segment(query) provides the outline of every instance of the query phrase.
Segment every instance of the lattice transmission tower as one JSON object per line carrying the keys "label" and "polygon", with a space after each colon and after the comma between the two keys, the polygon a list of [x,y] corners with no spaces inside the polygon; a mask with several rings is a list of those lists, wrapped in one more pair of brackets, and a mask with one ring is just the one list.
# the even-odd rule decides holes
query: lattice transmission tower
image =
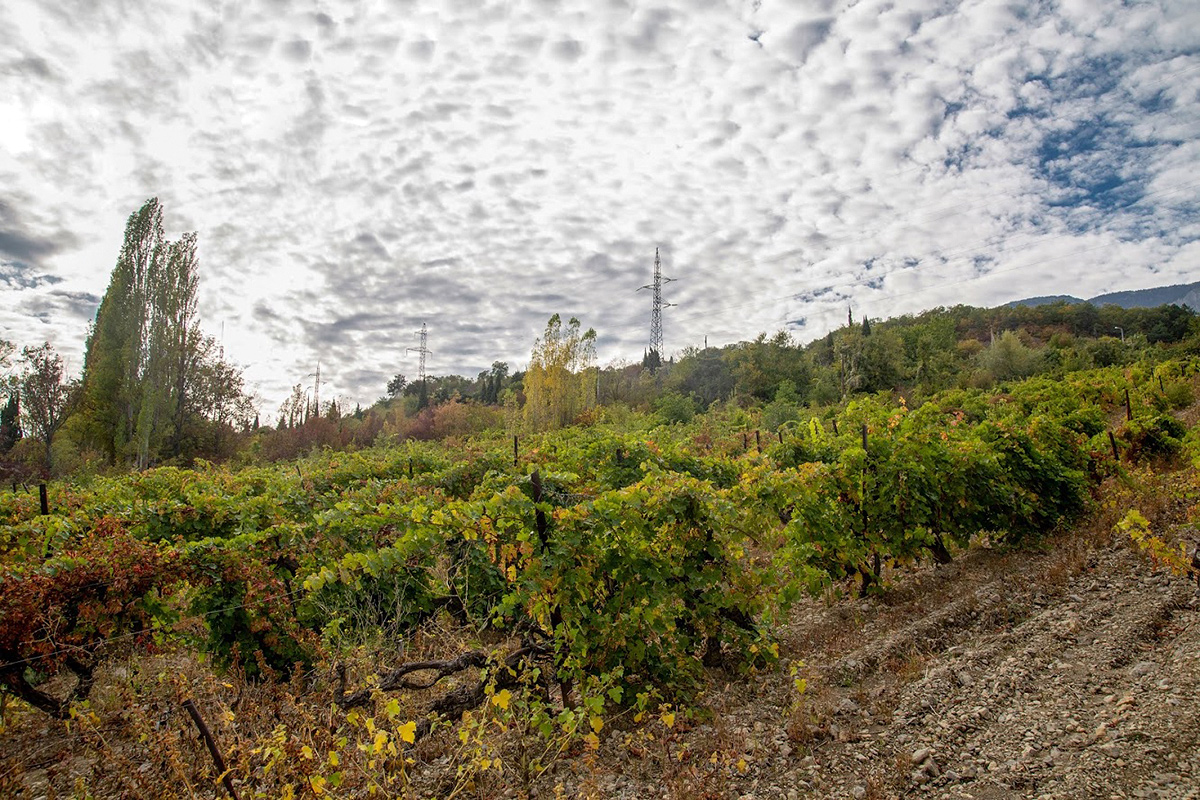
{"label": "lattice transmission tower", "polygon": [[662,315],[662,309],[676,305],[662,300],[662,284],[672,282],[675,278],[665,277],[661,274],[661,267],[658,248],[656,247],[653,282],[639,288],[638,292],[644,289],[651,289],[653,294],[650,339],[650,352],[656,354],[660,361],[665,360],[664,353]]}
{"label": "lattice transmission tower", "polygon": [[311,377],[315,375],[315,379],[313,397],[313,401],[314,415],[320,416],[320,397],[321,375],[320,363],[318,359],[315,373],[310,373],[307,377]]}
{"label": "lattice transmission tower", "polygon": [[426,360],[427,356],[430,352],[427,347],[427,331],[426,324],[423,323],[421,330],[416,332],[419,337],[419,346],[416,348],[407,348],[405,352],[417,352],[419,355],[419,381],[424,386],[426,375]]}

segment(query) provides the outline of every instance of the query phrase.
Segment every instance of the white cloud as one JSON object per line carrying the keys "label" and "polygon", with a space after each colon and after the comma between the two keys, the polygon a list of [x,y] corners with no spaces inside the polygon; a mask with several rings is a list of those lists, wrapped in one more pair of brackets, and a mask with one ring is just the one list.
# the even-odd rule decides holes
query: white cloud
{"label": "white cloud", "polygon": [[802,339],[844,319],[847,303],[874,317],[952,302],[996,303],[1031,294],[1082,293],[1191,279],[1196,273],[1200,12],[1193,3],[1164,0],[1131,6],[1108,0],[1031,7],[987,0],[833,3],[783,0],[623,2],[498,2],[250,3],[203,9],[183,2],[53,5],[17,0],[0,8],[0,94],[9,122],[0,136],[0,231],[0,268],[61,279],[56,285],[29,279],[0,296],[0,334],[24,344],[48,335],[66,351],[81,351],[90,303],[105,290],[127,215],[153,194],[164,199],[170,231],[200,231],[203,315],[268,399],[266,411],[320,359],[333,390],[368,403],[392,373],[416,371],[405,351],[423,321],[430,327],[431,371],[472,373],[499,359],[521,364],[550,313],[577,314],[600,331],[604,358],[641,355],[650,301],[633,291],[648,280],[655,245],[662,246],[673,307],[665,315],[668,347],[735,340],[805,317]]}

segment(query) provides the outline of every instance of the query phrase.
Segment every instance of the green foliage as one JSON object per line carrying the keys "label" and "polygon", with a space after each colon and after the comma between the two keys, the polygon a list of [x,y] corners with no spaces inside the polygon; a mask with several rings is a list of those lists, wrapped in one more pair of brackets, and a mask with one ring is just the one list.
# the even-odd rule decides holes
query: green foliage
{"label": "green foliage", "polygon": [[197,308],[198,266],[196,234],[190,233],[173,242],[164,238],[161,204],[153,197],[128,218],[123,245],[87,344],[82,391],[86,435],[114,462],[140,467],[206,450],[207,429],[236,422],[248,425],[253,413],[244,395],[241,372],[224,361],[215,340],[200,333]]}
{"label": "green foliage", "polygon": [[8,453],[21,437],[19,391],[14,389],[9,391],[7,400],[4,406],[0,411],[0,455]]}
{"label": "green foliage", "polygon": [[549,320],[543,336],[535,343],[529,368],[524,377],[526,400],[524,412],[526,422],[534,430],[542,431],[571,424],[595,399],[596,378],[593,372],[594,351],[596,335],[594,330],[581,331],[580,321],[572,317],[564,330],[559,315],[555,314]]}
{"label": "green foliage", "polygon": [[[1191,382],[1196,367],[1189,362],[1166,362],[1155,367],[1111,368],[1009,384],[1001,394],[954,388],[913,407],[882,394],[856,397],[838,412],[800,417],[797,386],[783,383],[772,402],[790,411],[782,442],[772,435],[753,447],[754,415],[732,402],[668,426],[641,415],[522,437],[515,466],[510,437],[483,437],[448,446],[422,441],[349,453],[325,451],[291,464],[236,470],[200,464],[197,469],[157,468],[135,475],[53,485],[53,514],[43,518],[30,494],[0,495],[0,598],[13,649],[2,654],[5,664],[36,656],[53,668],[60,653],[38,626],[63,624],[71,645],[99,656],[117,635],[148,649],[176,641],[207,651],[217,663],[239,663],[252,674],[281,675],[320,658],[324,648],[341,648],[383,635],[405,637],[432,615],[446,613],[476,628],[497,627],[548,643],[558,677],[580,686],[598,676],[630,698],[641,692],[686,698],[708,662],[754,668],[774,653],[768,624],[797,597],[860,576],[869,587],[878,561],[946,560],[980,534],[1008,544],[1038,535],[1081,513],[1094,481],[1113,470],[1104,422],[1123,412],[1127,388],[1135,419],[1120,431],[1124,459],[1140,453],[1200,452],[1197,439],[1171,416],[1152,412],[1159,381]],[[102,584],[104,616],[79,586]],[[888,332],[879,322],[869,339]]]}
{"label": "green foliage", "polygon": [[690,396],[672,392],[661,395],[654,403],[654,408],[658,416],[665,424],[686,423],[691,421],[696,413],[695,403]]}
{"label": "green foliage", "polygon": [[1160,414],[1147,419],[1137,418],[1126,422],[1118,434],[1120,439],[1129,445],[1128,458],[1135,461],[1143,457],[1162,457],[1175,455],[1183,449],[1182,441],[1187,434],[1187,428],[1174,417],[1168,414]]}

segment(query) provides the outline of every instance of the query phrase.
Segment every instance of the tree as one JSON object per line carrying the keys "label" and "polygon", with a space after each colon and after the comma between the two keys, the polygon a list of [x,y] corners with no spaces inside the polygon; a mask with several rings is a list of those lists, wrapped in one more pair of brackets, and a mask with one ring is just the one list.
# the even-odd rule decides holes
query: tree
{"label": "tree", "polygon": [[736,381],[728,362],[722,355],[720,350],[714,347],[702,350],[694,346],[684,349],[681,359],[665,378],[665,389],[690,395],[705,409],[718,400],[724,400],[734,391]]}
{"label": "tree", "polygon": [[549,320],[543,336],[535,342],[531,357],[531,362],[524,379],[526,402],[524,413],[526,422],[537,431],[569,425],[594,399],[593,388],[595,384],[594,366],[596,333],[593,328],[581,333],[579,319],[572,317],[564,330],[559,314],[555,314]]}
{"label": "tree", "polygon": [[397,374],[387,383],[386,388],[387,395],[391,398],[396,398],[401,394],[407,384],[406,376],[402,374]]}
{"label": "tree", "polygon": [[[235,395],[243,388],[240,371],[225,361],[221,349],[200,331],[197,298],[198,279],[197,234],[185,233],[177,242],[166,241],[163,231],[163,208],[154,197],[129,217],[121,250],[87,344],[84,373],[83,404],[87,431],[113,462],[128,461],[142,469],[158,459],[183,456],[187,447],[209,437],[195,435],[207,423],[227,424],[232,418],[231,407],[243,404]],[[215,380],[225,381],[223,386],[213,386]]]}
{"label": "tree", "polygon": [[642,367],[648,370],[652,373],[656,372],[662,365],[662,360],[660,355],[657,350],[652,348],[645,352],[642,362]]}
{"label": "tree", "polygon": [[295,384],[291,394],[283,403],[280,408],[279,420],[277,425],[278,429],[291,429],[304,422],[307,399],[302,384]]}
{"label": "tree", "polygon": [[481,372],[478,378],[481,386],[480,393],[480,402],[487,404],[498,405],[503,388],[504,380],[508,376],[509,366],[507,362],[495,361],[489,371]]}
{"label": "tree", "polygon": [[4,408],[0,410],[0,454],[7,453],[21,439],[19,389],[15,386],[10,389]]}
{"label": "tree", "polygon": [[114,462],[129,455],[129,448],[136,435],[142,374],[145,366],[145,348],[149,301],[147,295],[154,260],[161,258],[163,242],[162,209],[154,197],[128,218],[123,244],[107,290],[100,303],[93,329],[86,348],[84,375],[84,406],[100,445]]}
{"label": "tree", "polygon": [[763,400],[769,400],[780,382],[786,379],[793,381],[802,396],[806,396],[810,376],[808,361],[786,331],[779,331],[770,339],[762,332],[752,342],[743,342],[727,350],[724,357],[728,360],[730,370],[736,380],[739,391]]}
{"label": "tree", "polygon": [[24,419],[28,434],[43,443],[45,450],[45,461],[47,472],[52,468],[52,444],[54,436],[65,419],[75,386],[70,382],[64,382],[63,365],[62,359],[48,342],[38,347],[24,347],[21,358],[22,372],[19,379],[20,393],[24,403]]}
{"label": "tree", "polygon": [[[0,454],[7,453],[21,439],[19,385],[15,378],[5,376],[3,384],[7,389],[7,399],[4,406],[0,411]],[[15,346],[6,340],[0,339],[0,369],[7,371],[10,365],[10,358]]]}
{"label": "tree", "polygon": [[1029,376],[1037,371],[1041,355],[1024,344],[1014,331],[1005,331],[986,349],[979,354],[979,364],[997,380],[1007,380]]}

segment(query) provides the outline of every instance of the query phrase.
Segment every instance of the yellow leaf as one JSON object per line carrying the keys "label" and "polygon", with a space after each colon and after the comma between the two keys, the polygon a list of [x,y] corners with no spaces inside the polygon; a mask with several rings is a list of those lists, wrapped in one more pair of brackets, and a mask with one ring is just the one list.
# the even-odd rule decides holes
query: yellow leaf
{"label": "yellow leaf", "polygon": [[491,767],[491,760],[487,758],[482,758],[479,763],[480,769],[485,771]]}
{"label": "yellow leaf", "polygon": [[602,730],[604,723],[600,717],[596,716],[592,716],[590,719],[590,724],[594,732],[598,734]]}
{"label": "yellow leaf", "polygon": [[511,698],[511,692],[506,689],[500,692],[495,694],[492,699],[493,703],[503,710],[508,710]]}
{"label": "yellow leaf", "polygon": [[394,718],[400,713],[400,707],[398,701],[393,698],[385,705],[385,712],[389,718]]}
{"label": "yellow leaf", "polygon": [[403,724],[399,727],[399,733],[401,740],[412,745],[415,741],[416,721],[410,721]]}
{"label": "yellow leaf", "polygon": [[301,753],[304,759],[311,759],[315,756],[311,747],[306,745],[301,748]]}
{"label": "yellow leaf", "polygon": [[365,725],[369,733],[375,733],[375,724],[373,718],[368,717],[365,722]]}
{"label": "yellow leaf", "polygon": [[340,764],[340,759],[339,754],[335,751],[329,751],[328,762],[331,766],[336,767]]}
{"label": "yellow leaf", "polygon": [[315,794],[319,795],[324,793],[324,788],[327,782],[326,779],[318,775],[314,775],[309,778],[311,788]]}
{"label": "yellow leaf", "polygon": [[584,741],[587,747],[592,750],[598,750],[600,745],[599,737],[594,733],[589,733],[584,737]]}
{"label": "yellow leaf", "polygon": [[293,785],[289,783],[284,788],[284,790],[281,796],[281,800],[295,800],[295,793]]}
{"label": "yellow leaf", "polygon": [[387,732],[381,730],[375,733],[372,748],[374,753],[381,753],[388,740]]}
{"label": "yellow leaf", "polygon": [[672,712],[666,712],[661,715],[661,720],[664,725],[669,728],[673,727],[675,719],[675,714]]}
{"label": "yellow leaf", "polygon": [[746,761],[740,758],[736,765],[739,772],[743,774],[747,771],[748,767]]}

